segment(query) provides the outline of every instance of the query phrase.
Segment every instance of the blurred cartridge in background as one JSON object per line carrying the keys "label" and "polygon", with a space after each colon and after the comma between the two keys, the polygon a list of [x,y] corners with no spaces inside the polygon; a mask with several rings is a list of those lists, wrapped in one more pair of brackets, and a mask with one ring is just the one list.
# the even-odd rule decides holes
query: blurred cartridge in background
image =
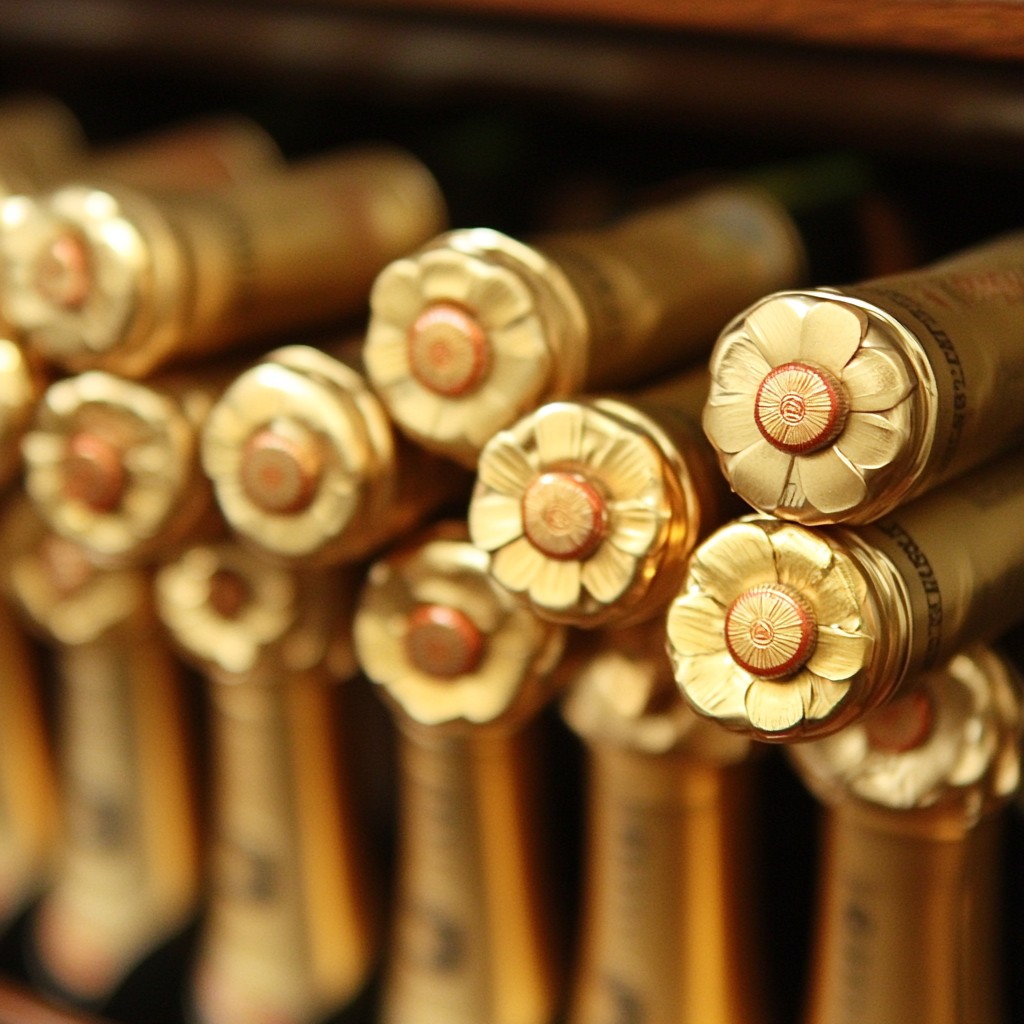
{"label": "blurred cartridge in background", "polygon": [[209,411],[238,367],[208,367],[205,372],[169,374],[136,382],[102,371],[91,371],[56,381],[44,393],[22,445],[25,458],[25,489],[43,518],[54,531],[78,543],[105,563],[138,564],[163,554],[201,528],[214,507],[211,489],[199,466],[199,431]]}
{"label": "blurred cartridge in background", "polygon": [[344,1011],[364,992],[376,963],[381,888],[369,862],[368,838],[358,821],[346,759],[345,736],[355,725],[346,715],[346,683],[355,672],[349,629],[353,580],[270,567],[234,544],[195,545],[159,569],[156,585],[159,614],[186,657],[199,667],[206,678],[211,727],[212,841],[209,896],[188,1001],[197,1024],[313,1024],[344,1019]]}
{"label": "blurred cartridge in background", "polygon": [[561,955],[547,831],[543,825],[544,747],[535,725],[537,716],[556,694],[555,670],[563,649],[563,629],[543,622],[494,585],[486,572],[486,556],[466,541],[461,525],[446,523],[371,566],[355,617],[356,654],[368,677],[380,686],[400,729],[399,823],[396,904],[379,1020],[385,1024],[477,1024],[481,1021],[515,1020],[527,1024],[553,1022],[561,995]]}
{"label": "blurred cartridge in background", "polygon": [[64,1000],[121,1017],[166,1022],[181,1021],[180,994],[188,952],[187,929],[197,914],[199,871],[196,796],[189,724],[185,716],[179,667],[163,639],[153,610],[149,574],[139,570],[97,570],[76,545],[41,528],[26,507],[7,520],[5,546],[12,561],[12,589],[21,609],[53,648],[58,699],[58,748],[62,824],[52,881],[34,913],[28,954],[39,986]]}
{"label": "blurred cartridge in background", "polygon": [[773,1019],[766,1002],[753,873],[753,768],[751,741],[701,719],[680,699],[664,649],[662,622],[653,619],[641,625],[596,633],[593,648],[573,661],[571,689],[563,700],[563,716],[587,744],[588,810],[585,832],[586,876],[569,1022],[573,1024],[603,1024],[608,1021],[641,1020],[648,1024],[752,1024]]}
{"label": "blurred cartridge in background", "polygon": [[359,370],[359,339],[332,345],[329,352],[298,345],[277,349],[233,380],[207,417],[202,436],[202,463],[227,522],[236,533],[273,557],[306,562],[327,563],[359,559],[409,530],[437,508],[469,493],[468,473],[416,446],[394,430],[383,406]]}
{"label": "blurred cartridge in background", "polygon": [[6,318],[42,356],[72,372],[99,368],[131,377],[146,375],[162,363],[200,356],[255,338],[265,338],[286,329],[325,324],[361,312],[372,281],[382,267],[444,227],[446,212],[437,184],[419,160],[398,148],[378,147],[327,154],[248,181],[185,195],[89,181],[68,184],[48,194],[9,197],[0,207],[0,253],[4,261],[0,308]]}
{"label": "blurred cartridge in background", "polygon": [[805,1024],[896,1024],[912,1019],[937,1024],[996,1024],[1004,1019],[1000,962],[1000,813],[1019,786],[1021,726],[1020,680],[1001,657],[988,648],[976,647],[954,657],[947,666],[919,676],[891,704],[830,738],[792,747],[789,753],[803,780],[825,806],[814,957]]}
{"label": "blurred cartridge in background", "polygon": [[1024,235],[1015,233],[922,269],[847,287],[769,295],[736,317],[722,332],[711,359],[712,385],[703,423],[719,453],[723,471],[738,494],[760,511],[810,524],[871,521],[935,486],[983,462],[1024,440],[1024,270]]}
{"label": "blurred cartridge in background", "polygon": [[998,637],[1024,616],[1024,461],[1016,453],[939,488],[873,524],[856,527],[808,527],[764,516],[751,516],[725,525],[695,549],[684,584],[668,611],[667,630],[677,681],[693,707],[727,726],[766,740],[809,739],[839,730],[894,696],[905,679],[938,666],[968,645]]}

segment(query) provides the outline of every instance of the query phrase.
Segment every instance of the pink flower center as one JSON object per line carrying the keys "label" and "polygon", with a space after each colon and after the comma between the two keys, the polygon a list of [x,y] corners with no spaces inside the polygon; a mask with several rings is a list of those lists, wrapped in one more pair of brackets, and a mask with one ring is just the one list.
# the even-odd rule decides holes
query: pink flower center
{"label": "pink flower center", "polygon": [[413,322],[407,334],[407,351],[411,374],[426,389],[444,397],[459,397],[474,391],[483,381],[490,369],[491,354],[487,335],[480,321],[470,310],[453,302],[439,300],[429,305]]}
{"label": "pink flower center", "polygon": [[271,427],[260,429],[250,436],[243,448],[240,466],[240,482],[247,497],[258,508],[270,513],[290,513],[302,511],[310,505],[316,492],[323,466],[323,455],[321,446],[314,435],[293,423],[288,437]]}
{"label": "pink flower center", "polygon": [[476,624],[461,610],[443,605],[425,604],[417,607],[409,616],[405,637],[405,651],[410,663],[427,675],[445,679],[451,679],[474,671],[480,662],[484,647],[484,638]]}
{"label": "pink flower center", "polygon": [[767,441],[779,450],[793,454],[809,453],[825,447],[837,437],[844,425],[849,406],[847,395],[840,381],[826,368],[800,362],[790,362],[773,368],[762,380],[755,395],[754,416],[758,428]]}
{"label": "pink flower center", "polygon": [[607,528],[607,510],[604,498],[591,481],[581,474],[567,471],[554,471],[541,474],[530,483],[522,498],[522,516],[525,535],[531,544],[545,556],[558,560],[584,560],[592,555],[603,539]]}
{"label": "pink flower center", "polygon": [[733,600],[726,612],[724,629],[727,649],[737,665],[755,675],[770,679],[784,678],[797,672],[813,653],[817,638],[817,626],[813,613],[802,597],[794,589],[783,584],[763,584],[748,589]]}

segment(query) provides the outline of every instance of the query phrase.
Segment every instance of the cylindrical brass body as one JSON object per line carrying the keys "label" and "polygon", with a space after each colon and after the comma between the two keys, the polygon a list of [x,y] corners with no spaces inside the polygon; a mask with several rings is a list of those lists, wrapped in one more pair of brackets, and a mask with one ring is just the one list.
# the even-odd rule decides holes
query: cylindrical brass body
{"label": "cylindrical brass body", "polygon": [[482,1021],[534,1024],[554,1020],[560,969],[553,938],[551,894],[544,889],[545,869],[538,859],[539,842],[528,808],[537,807],[537,772],[531,769],[534,755],[525,733],[486,732],[460,736],[431,735],[431,729],[405,724],[400,749],[400,836],[396,915],[381,1013],[382,1024],[467,1024]]}
{"label": "cylindrical brass body", "polygon": [[937,666],[968,644],[993,639],[1021,619],[1024,604],[1024,463],[1016,454],[990,464],[928,494],[875,523],[858,528],[801,526],[755,515],[724,526],[694,551],[683,587],[668,612],[668,636],[679,686],[696,709],[728,726],[770,740],[806,739],[834,732],[889,699],[908,676]]}
{"label": "cylindrical brass body", "polygon": [[[316,324],[358,312],[380,267],[442,228],[446,214],[435,180],[417,159],[399,150],[381,148],[328,155],[278,173],[203,193],[163,195],[112,185],[70,184],[44,196],[10,198],[3,206],[4,313],[34,349],[73,372],[97,367],[135,378],[172,359],[193,358],[253,338],[264,338],[282,329]],[[67,272],[58,284],[40,278],[40,269],[57,254]]]}
{"label": "cylindrical brass body", "polygon": [[37,535],[35,546],[13,547],[13,591],[24,610],[54,645],[59,675],[59,762],[64,830],[59,842],[53,878],[34,916],[32,952],[46,986],[81,1004],[102,1005],[144,956],[185,928],[196,912],[198,896],[198,850],[195,798],[178,667],[158,631],[151,603],[148,576],[138,571],[105,572],[91,568],[81,553],[59,537]]}
{"label": "cylindrical brass body", "polygon": [[734,489],[756,509],[809,524],[872,521],[911,499],[1018,444],[1024,436],[1024,347],[1019,315],[1024,295],[1024,233],[999,239],[926,268],[847,287],[767,296],[726,326],[711,357],[712,385],[704,422]]}
{"label": "cylindrical brass body", "polygon": [[719,325],[771,281],[796,283],[802,275],[804,256],[796,227],[783,206],[768,193],[747,187],[722,186],[634,214],[605,229],[539,238],[533,247],[489,229],[454,230],[385,269],[374,283],[366,355],[369,376],[398,425],[420,443],[471,466],[487,439],[538,405],[585,390],[627,386],[693,361],[708,350]]}
{"label": "cylindrical brass body", "polygon": [[274,351],[234,379],[209,413],[202,435],[202,467],[212,481],[221,510],[234,531],[272,556],[319,564],[364,558],[387,541],[408,532],[438,506],[468,491],[469,481],[464,471],[413,444],[393,430],[385,409],[370,389],[358,367],[358,341],[333,346],[330,354],[307,346],[292,346]]}
{"label": "cylindrical brass body", "polygon": [[650,1024],[728,1024],[769,1020],[758,939],[760,930],[754,895],[752,812],[754,769],[750,742],[696,716],[678,695],[660,639],[661,623],[653,620],[636,627],[595,633],[568,666],[573,679],[562,705],[563,716],[587,747],[587,814],[585,828],[585,878],[569,1021],[573,1024],[600,1024],[612,1020],[641,1020]]}
{"label": "cylindrical brass body", "polygon": [[363,991],[376,963],[380,890],[370,866],[345,764],[345,688],[337,683],[355,669],[345,641],[344,582],[332,576],[293,573],[265,564],[234,544],[192,547],[157,573],[157,598],[161,616],[186,656],[206,675],[212,723],[213,841],[210,869],[212,888],[189,996],[200,1024],[245,1024],[261,1020],[316,1024],[344,1009]]}
{"label": "cylindrical brass body", "polygon": [[822,742],[796,746],[790,753],[804,780],[827,805],[814,953],[805,1019],[808,1024],[895,1024],[914,1019],[936,1024],[994,1024],[1005,1019],[1001,994],[999,813],[1019,785],[1021,720],[1019,680],[994,653],[977,648],[956,657],[946,668],[918,679],[907,694],[863,723]]}
{"label": "cylindrical brass body", "polygon": [[205,418],[237,368],[211,367],[200,373],[167,375],[138,383],[99,370],[57,380],[45,390],[23,442],[26,491],[49,526],[107,563],[138,563],[163,553],[192,534],[213,508],[213,494],[199,466],[199,432]]}
{"label": "cylindrical brass body", "polygon": [[697,424],[708,376],[699,369],[633,398],[593,398],[547,403],[492,438],[481,452],[468,519],[473,543],[491,553],[491,575],[545,619],[589,628],[642,621],[660,612],[682,581],[686,558],[700,539],[727,517],[735,506]]}
{"label": "cylindrical brass body", "polygon": [[563,631],[538,619],[497,587],[486,573],[487,556],[466,541],[463,524],[446,523],[372,565],[355,617],[356,655],[367,674],[386,697],[400,730],[398,904],[384,983],[382,1021],[388,1024],[477,1024],[482,1021],[510,1024],[549,1024],[560,999],[561,972],[555,936],[548,852],[540,825],[542,752],[532,725],[539,710],[555,696],[559,684],[551,675],[562,653]]}
{"label": "cylindrical brass body", "polygon": [[43,717],[42,695],[36,665],[20,624],[5,599],[0,604],[0,648],[4,653],[4,674],[0,690],[0,931],[9,924],[42,889],[50,876],[56,841],[58,801],[53,748]]}

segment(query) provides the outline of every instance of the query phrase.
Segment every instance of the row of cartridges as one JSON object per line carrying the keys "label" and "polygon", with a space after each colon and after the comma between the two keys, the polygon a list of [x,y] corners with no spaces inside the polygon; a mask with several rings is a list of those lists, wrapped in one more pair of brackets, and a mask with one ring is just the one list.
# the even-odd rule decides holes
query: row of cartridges
{"label": "row of cartridges", "polygon": [[[774,1020],[753,896],[751,795],[765,741],[784,743],[798,776],[827,809],[804,1024],[997,1024],[1006,1009],[999,982],[998,826],[1019,776],[1020,682],[997,643],[1024,615],[1024,234],[1004,236],[935,264],[844,287],[808,287],[801,209],[860,180],[846,157],[825,157],[694,186],[602,225],[519,240],[487,227],[450,228],[443,192],[421,160],[398,147],[374,145],[290,162],[260,127],[239,116],[192,122],[108,150],[88,146],[69,111],[45,98],[0,105],[0,450],[6,492],[2,533],[4,678],[0,687],[0,916],[36,989],[128,1024],[321,1024],[329,1019],[387,1024],[766,1024]],[[554,707],[586,751],[575,900],[553,889],[559,830],[542,824],[557,767],[540,727]],[[380,856],[371,823],[390,736],[398,746],[393,856]],[[188,935],[181,976],[165,964],[129,1010],[132,977]],[[203,678],[205,728],[199,756],[182,673]]]}

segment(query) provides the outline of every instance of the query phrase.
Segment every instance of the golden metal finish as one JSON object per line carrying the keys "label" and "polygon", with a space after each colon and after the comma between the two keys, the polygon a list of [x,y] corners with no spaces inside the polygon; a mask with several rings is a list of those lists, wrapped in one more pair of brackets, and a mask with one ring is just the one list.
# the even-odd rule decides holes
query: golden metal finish
{"label": "golden metal finish", "polygon": [[141,561],[181,540],[212,508],[212,495],[198,465],[199,428],[223,387],[226,371],[205,369],[200,375],[159,377],[140,384],[98,370],[58,380],[45,391],[23,442],[26,489],[50,527],[107,561]]}
{"label": "golden metal finish", "polygon": [[100,1003],[115,992],[125,976],[152,950],[179,932],[196,913],[199,887],[197,823],[187,738],[177,667],[161,637],[151,609],[148,575],[136,570],[106,571],[95,569],[76,546],[23,520],[9,524],[4,538],[12,561],[12,586],[18,604],[56,649],[59,689],[59,759],[63,782],[61,805],[64,821],[53,878],[33,919],[33,953],[50,986],[77,1002]]}
{"label": "golden metal finish", "polygon": [[[131,377],[141,377],[171,359],[191,358],[298,325],[312,325],[357,312],[380,268],[442,228],[446,213],[435,181],[419,161],[400,150],[380,148],[331,155],[272,174],[257,175],[218,189],[171,194],[92,182],[70,184],[43,195],[10,197],[0,207],[4,267],[2,302],[4,314],[36,351],[74,373],[99,368]],[[55,250],[65,255],[57,261],[59,284],[53,284]]]}
{"label": "golden metal finish", "polygon": [[551,674],[562,654],[564,635],[561,629],[540,619],[496,585],[487,573],[488,556],[465,540],[463,527],[446,523],[372,566],[356,611],[354,629],[357,656],[367,675],[380,686],[404,718],[429,726],[445,725],[454,729],[492,725],[509,728],[530,718],[554,696],[555,683]]}
{"label": "golden metal finish", "polygon": [[86,148],[84,133],[73,113],[63,103],[43,95],[6,99],[0,107],[0,197],[33,190],[40,182],[51,181],[69,165],[78,165]]}
{"label": "golden metal finish", "polygon": [[400,838],[396,912],[380,1019],[387,1024],[477,1024],[481,1021],[517,1021],[526,1024],[547,1024],[554,1019],[558,996],[558,963],[551,917],[553,903],[536,814],[540,795],[539,750],[529,723],[559,686],[552,675],[562,651],[563,630],[541,621],[499,589],[486,573],[487,557],[467,542],[460,524],[447,524],[372,566],[355,618],[356,653],[368,676],[384,690],[401,729]]}
{"label": "golden metal finish", "polygon": [[946,667],[922,675],[893,704],[830,738],[793,747],[790,753],[806,784],[829,806],[807,1022],[813,1024],[842,1020],[857,1024],[894,1024],[915,1018],[936,1024],[993,1023],[1004,1020],[1000,997],[1000,964],[998,811],[1019,787],[1022,718],[1018,678],[1003,660],[983,647],[956,656]]}
{"label": "golden metal finish", "polygon": [[868,522],[1018,443],[1024,431],[1024,361],[1016,335],[1020,260],[1024,250],[1024,233],[997,240],[924,269],[848,287],[769,295],[735,318],[722,332],[711,357],[712,387],[704,415],[705,430],[719,452],[722,469],[739,495],[759,510],[808,524]]}
{"label": "golden metal finish", "polygon": [[303,345],[278,349],[236,378],[225,390],[208,417],[202,437],[202,466],[213,483],[218,502],[232,529],[270,555],[322,564],[360,558],[408,530],[441,504],[469,489],[464,472],[396,435],[382,406],[354,365],[353,345],[342,345],[331,354]]}
{"label": "golden metal finish", "polygon": [[57,837],[58,799],[53,753],[45,725],[38,669],[14,611],[5,598],[0,605],[0,646],[4,660],[4,675],[0,693],[0,928],[6,928],[42,890],[49,879]]}
{"label": "golden metal finish", "polygon": [[211,1024],[247,1024],[258,1021],[317,1024],[349,1003],[364,987],[375,962],[377,947],[378,888],[369,866],[344,767],[345,687],[333,684],[354,674],[345,601],[353,585],[334,574],[299,572],[269,565],[235,544],[194,546],[159,570],[156,583],[158,609],[179,647],[207,675],[213,733],[214,834],[211,867],[213,886],[190,996],[197,1020]]}
{"label": "golden metal finish", "polygon": [[706,377],[702,370],[633,400],[591,399],[546,404],[491,439],[481,453],[468,519],[473,543],[492,554],[491,571],[498,582],[527,601],[538,616],[583,627],[638,621],[657,612],[681,583],[686,557],[702,535],[723,518],[729,501],[723,481],[713,465],[713,455],[695,425],[705,394]]}
{"label": "golden metal finish", "polygon": [[702,356],[720,325],[772,281],[787,287],[802,276],[803,252],[792,221],[781,205],[767,194],[749,188],[721,187],[638,213],[602,230],[538,238],[534,247],[485,228],[449,232],[385,268],[374,283],[365,357],[369,376],[399,427],[420,443],[470,466],[490,437],[542,403],[588,390],[627,386]]}
{"label": "golden metal finish", "polygon": [[[686,579],[667,616],[668,639],[679,686],[696,709],[728,726],[771,741],[820,737],[846,726],[892,697],[906,677],[934,667],[966,645],[992,638],[1016,623],[1024,606],[1024,536],[1019,525],[1024,515],[1024,462],[1012,455],[932,492],[876,523],[858,528],[814,529],[767,517],[751,516],[726,525],[695,550]],[[783,611],[788,618],[790,634],[784,642],[773,636]],[[741,624],[731,621],[739,604],[749,605]]]}

